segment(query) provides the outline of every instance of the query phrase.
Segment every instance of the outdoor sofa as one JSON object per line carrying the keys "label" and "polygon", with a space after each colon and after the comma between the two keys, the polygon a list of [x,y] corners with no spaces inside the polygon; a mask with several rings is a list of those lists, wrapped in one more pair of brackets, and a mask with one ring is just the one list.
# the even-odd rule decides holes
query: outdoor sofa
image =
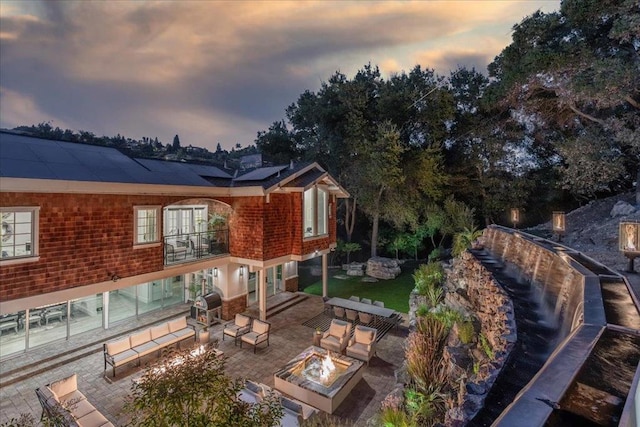
{"label": "outdoor sofa", "polygon": [[78,390],[77,383],[77,375],[74,374],[70,376],[36,389],[36,394],[43,409],[42,419],[46,418],[50,421],[48,425],[62,425],[72,427],[113,427],[112,423],[88,401],[84,394]]}
{"label": "outdoor sofa", "polygon": [[191,327],[187,324],[186,317],[182,317],[145,329],[120,339],[103,344],[104,360],[104,370],[106,371],[108,364],[112,367],[114,378],[116,373],[116,367],[135,361],[139,366],[141,357],[157,352],[159,354],[160,350],[171,345],[192,337],[196,339],[195,329]]}

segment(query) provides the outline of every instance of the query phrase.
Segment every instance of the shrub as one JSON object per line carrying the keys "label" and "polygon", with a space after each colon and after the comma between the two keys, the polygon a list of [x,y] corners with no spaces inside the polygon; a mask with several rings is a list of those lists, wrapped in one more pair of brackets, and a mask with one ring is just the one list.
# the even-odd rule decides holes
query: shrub
{"label": "shrub", "polygon": [[473,340],[475,335],[475,331],[473,325],[471,321],[463,321],[459,322],[456,322],[458,327],[458,336],[460,340],[463,344],[470,344]]}
{"label": "shrub", "polygon": [[446,253],[444,249],[440,247],[436,247],[430,252],[428,256],[428,260],[429,262],[436,261],[445,257]]}
{"label": "shrub", "polygon": [[446,371],[441,357],[444,344],[447,335],[447,331],[442,323],[431,316],[417,318],[417,329],[408,336],[405,351],[408,373],[419,389],[426,390],[433,384],[443,384],[446,379]]}
{"label": "shrub", "polygon": [[477,230],[475,226],[470,228],[464,228],[463,231],[459,232],[454,235],[452,249],[452,254],[455,258],[471,247],[472,243],[479,237],[482,235],[482,230]]}
{"label": "shrub", "polygon": [[421,304],[416,311],[416,315],[420,317],[424,317],[424,316],[428,315],[429,311],[429,307],[427,305],[423,304]]}
{"label": "shrub", "polygon": [[444,270],[441,263],[437,262],[429,262],[426,264],[421,264],[416,270],[413,275],[416,291],[421,295],[427,295],[435,287],[441,288],[444,278]]}
{"label": "shrub", "polygon": [[389,394],[381,404],[381,410],[379,416],[379,421],[378,425],[381,425],[385,427],[409,427],[411,424],[408,416],[402,407],[402,400],[397,396]]}
{"label": "shrub", "polygon": [[129,425],[140,427],[165,425],[212,426],[218,425],[251,426],[259,425],[265,427],[279,425],[284,411],[276,395],[270,395],[258,404],[249,404],[235,398],[245,383],[242,379],[232,379],[224,373],[224,358],[217,356],[213,351],[207,351],[197,356],[191,355],[190,349],[169,352],[169,357],[181,358],[184,363],[167,363],[165,358],[146,369],[140,381],[133,382],[125,409],[132,417]]}
{"label": "shrub", "polygon": [[449,307],[445,306],[441,306],[435,310],[430,312],[429,315],[439,322],[445,327],[447,332],[451,329],[454,323],[464,321],[463,317],[461,313]]}
{"label": "shrub", "polygon": [[492,348],[485,335],[484,334],[480,334],[480,343],[482,348],[484,352],[490,360],[494,360],[495,357],[494,352]]}

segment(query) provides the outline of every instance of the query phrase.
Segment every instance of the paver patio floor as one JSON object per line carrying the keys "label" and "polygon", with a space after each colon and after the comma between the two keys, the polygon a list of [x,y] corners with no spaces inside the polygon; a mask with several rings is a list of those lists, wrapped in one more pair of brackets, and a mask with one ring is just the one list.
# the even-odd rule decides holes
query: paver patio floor
{"label": "paver patio floor", "polygon": [[[135,328],[142,328],[153,322],[188,314],[189,306],[185,304],[147,316],[136,322],[129,322],[111,329],[73,337],[68,341],[48,345],[0,362],[0,424],[28,412],[36,419],[40,417],[41,409],[34,391],[38,387],[74,373],[78,373],[78,387],[97,408],[116,425],[125,425],[128,417],[121,411],[133,380],[139,377],[142,371],[137,368],[126,368],[118,372],[115,380],[106,380],[103,375],[104,364],[101,343],[111,340],[114,335],[128,333]],[[270,346],[261,345],[255,355],[251,347],[240,348],[228,337],[222,340],[222,325],[217,324],[211,328],[211,337],[219,339],[219,347],[227,358],[226,369],[229,376],[246,378],[274,386],[273,373],[312,343],[313,329],[301,324],[321,312],[324,307],[322,297],[311,296],[305,300],[267,319],[271,323]],[[386,334],[377,345],[377,354],[365,369],[362,380],[334,413],[347,425],[362,426],[378,411],[381,402],[395,385],[395,370],[401,366],[404,359],[403,343],[408,332],[404,324]],[[83,346],[82,352],[73,352]]]}

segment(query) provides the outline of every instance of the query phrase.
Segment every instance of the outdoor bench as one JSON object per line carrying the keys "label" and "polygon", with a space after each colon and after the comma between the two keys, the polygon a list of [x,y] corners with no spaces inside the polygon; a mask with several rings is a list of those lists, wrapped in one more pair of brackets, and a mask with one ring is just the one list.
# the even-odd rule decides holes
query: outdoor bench
{"label": "outdoor bench", "polygon": [[104,362],[104,370],[106,371],[108,364],[112,367],[114,378],[116,367],[135,361],[140,365],[140,359],[144,356],[155,352],[159,352],[164,348],[191,337],[196,338],[195,329],[191,327],[187,324],[186,317],[181,317],[137,332],[129,336],[103,344]]}
{"label": "outdoor bench", "polygon": [[85,395],[77,389],[77,375],[74,374],[68,377],[36,389],[36,394],[43,409],[43,413],[41,418],[47,418],[51,424],[46,425],[78,427],[113,427],[112,423],[86,399]]}

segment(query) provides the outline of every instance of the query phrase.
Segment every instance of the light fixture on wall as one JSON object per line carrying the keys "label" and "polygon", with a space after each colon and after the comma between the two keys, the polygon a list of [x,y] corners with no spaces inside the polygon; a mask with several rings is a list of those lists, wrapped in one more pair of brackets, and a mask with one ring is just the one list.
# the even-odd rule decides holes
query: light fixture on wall
{"label": "light fixture on wall", "polygon": [[511,208],[510,213],[510,218],[513,225],[513,228],[517,228],[517,225],[520,221],[520,210],[517,208]]}
{"label": "light fixture on wall", "polygon": [[558,235],[558,241],[561,242],[562,238],[566,231],[566,216],[564,212],[560,211],[554,211],[552,214],[552,229],[554,233]]}
{"label": "light fixture on wall", "polygon": [[218,268],[216,267],[214,267],[213,272],[213,276],[217,278],[218,276]]}
{"label": "light fixture on wall", "polygon": [[239,276],[242,277],[244,276],[244,265],[241,265],[239,271]]}
{"label": "light fixture on wall", "polygon": [[629,262],[626,272],[635,273],[634,265],[634,261],[636,257],[640,256],[640,223],[635,221],[621,221],[619,225],[619,248],[623,255],[628,258]]}

